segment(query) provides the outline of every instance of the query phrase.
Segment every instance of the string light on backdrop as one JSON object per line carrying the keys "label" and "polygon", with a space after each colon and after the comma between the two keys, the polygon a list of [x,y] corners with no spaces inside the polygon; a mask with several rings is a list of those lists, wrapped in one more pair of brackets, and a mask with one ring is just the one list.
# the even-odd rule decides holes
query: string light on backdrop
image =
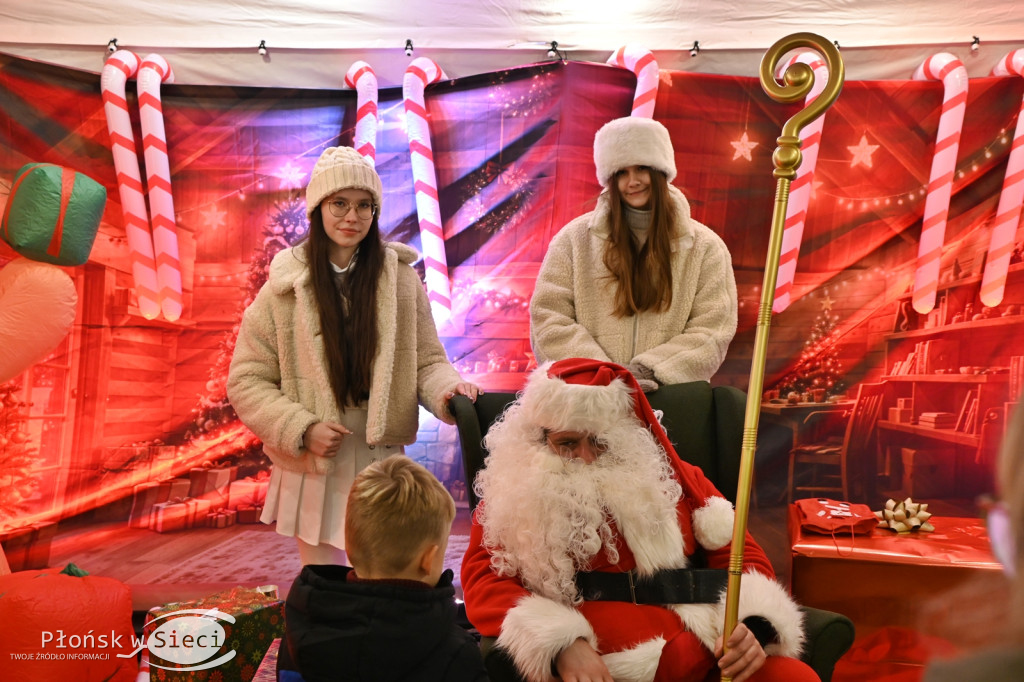
{"label": "string light on backdrop", "polygon": [[109,40],[107,44],[107,53],[114,53],[118,48],[117,39],[116,37]]}
{"label": "string light on backdrop", "polygon": [[691,49],[690,50],[690,55],[692,58],[696,58],[700,52],[701,48],[699,42],[695,40]]}
{"label": "string light on backdrop", "polygon": [[404,49],[406,56],[412,56],[414,51],[413,43],[411,39],[406,39]]}
{"label": "string light on backdrop", "polygon": [[258,55],[263,56],[267,56],[267,48],[265,39],[260,41],[257,51]]}
{"label": "string light on backdrop", "polygon": [[970,49],[973,53],[977,53],[980,48],[980,38],[976,35],[972,37],[972,41],[970,45]]}

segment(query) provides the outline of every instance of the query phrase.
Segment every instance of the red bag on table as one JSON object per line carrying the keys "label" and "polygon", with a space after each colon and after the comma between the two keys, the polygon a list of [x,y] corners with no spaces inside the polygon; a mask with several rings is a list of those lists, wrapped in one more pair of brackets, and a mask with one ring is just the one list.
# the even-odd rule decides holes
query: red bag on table
{"label": "red bag on table", "polygon": [[793,503],[797,510],[800,527],[806,531],[827,535],[848,534],[870,534],[878,524],[878,520],[874,513],[866,504],[856,504],[824,498],[808,498],[798,500]]}

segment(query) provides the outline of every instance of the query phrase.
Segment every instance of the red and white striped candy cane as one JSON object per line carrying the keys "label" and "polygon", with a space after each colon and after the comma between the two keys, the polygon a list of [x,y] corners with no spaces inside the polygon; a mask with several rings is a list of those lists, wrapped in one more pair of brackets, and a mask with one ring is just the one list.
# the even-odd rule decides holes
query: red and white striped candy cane
{"label": "red and white striped candy cane", "polygon": [[135,682],[150,682],[151,678],[150,671],[150,666],[148,654],[148,649],[143,648],[140,654],[140,658],[139,667]]}
{"label": "red and white striped candy cane", "polygon": [[934,308],[939,276],[941,251],[943,245],[957,157],[967,98],[968,78],[966,69],[958,58],[948,53],[938,53],[926,59],[913,75],[914,80],[932,79],[943,82],[944,96],[926,198],[912,300],[914,309],[922,315]]}
{"label": "red and white striped candy cane", "polygon": [[439,326],[451,318],[451,296],[435,169],[424,97],[424,86],[448,78],[432,59],[420,57],[413,60],[407,68],[403,80],[403,93],[406,115],[406,125],[410,148],[417,210],[424,258],[426,287],[435,323]]}
{"label": "red and white striped candy cane", "polygon": [[[803,128],[800,133],[802,160],[791,186],[785,221],[773,308],[773,312],[780,313],[790,305],[797,262],[804,229],[825,116],[824,114]],[[813,70],[814,84],[805,99],[805,105],[810,105],[819,95],[827,83],[829,75],[827,65],[821,56],[814,52],[802,52],[781,65],[777,77],[781,78],[790,65],[798,62],[806,64]]]}
{"label": "red and white striped candy cane", "polygon": [[182,291],[181,270],[169,165],[160,91],[161,82],[173,82],[173,72],[165,60],[158,54],[150,54],[143,61],[138,70],[137,83],[144,158],[146,165],[148,195],[151,214],[151,228],[161,308],[165,319],[175,321],[180,318],[182,310]]}
{"label": "red and white striped candy cane", "polygon": [[358,61],[352,64],[345,77],[345,84],[357,91],[357,117],[354,141],[354,148],[373,163],[375,163],[376,142],[378,123],[378,83],[375,73],[368,63],[362,61]]}
{"label": "red and white striped candy cane", "polygon": [[[981,302],[988,307],[997,306],[1003,299],[1007,274],[1024,197],[1024,101],[1022,101],[994,223],[980,293]],[[1009,53],[993,68],[992,76],[1024,75],[1024,48]]]}
{"label": "red and white striped candy cane", "polygon": [[617,49],[609,58],[606,63],[632,71],[637,76],[637,85],[635,91],[631,115],[642,117],[653,118],[654,111],[659,82],[659,71],[658,64],[650,50],[631,45],[626,45]]}
{"label": "red and white striped candy cane", "polygon": [[137,73],[139,61],[135,54],[126,50],[117,50],[108,57],[101,74],[101,91],[122,207],[124,225],[128,242],[133,275],[140,313],[147,319],[154,319],[160,314],[159,297],[152,239],[126,97],[126,81]]}

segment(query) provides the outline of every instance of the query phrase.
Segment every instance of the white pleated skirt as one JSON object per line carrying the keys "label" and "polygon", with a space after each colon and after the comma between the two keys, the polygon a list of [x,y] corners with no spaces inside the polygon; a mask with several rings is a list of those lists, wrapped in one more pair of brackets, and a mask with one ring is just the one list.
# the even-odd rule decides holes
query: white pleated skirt
{"label": "white pleated skirt", "polygon": [[344,437],[335,459],[335,470],[329,475],[293,471],[273,466],[261,521],[268,524],[276,522],[276,533],[291,537],[296,537],[311,545],[328,544],[343,550],[345,546],[344,533],[347,498],[356,474],[374,461],[405,450],[400,447],[369,446],[366,442],[367,411],[365,407],[346,408],[340,422],[353,433]]}

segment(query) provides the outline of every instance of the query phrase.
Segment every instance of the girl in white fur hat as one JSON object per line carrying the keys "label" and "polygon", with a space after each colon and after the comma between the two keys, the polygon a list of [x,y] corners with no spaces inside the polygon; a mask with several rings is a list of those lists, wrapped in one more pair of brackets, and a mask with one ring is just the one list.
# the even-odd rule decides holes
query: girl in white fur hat
{"label": "girl in white fur hat", "polygon": [[416,440],[419,402],[441,420],[454,424],[446,403],[457,392],[475,400],[479,388],[463,381],[449,362],[436,332],[424,287],[411,264],[419,257],[413,248],[397,243],[383,243],[378,229],[383,185],[371,163],[350,147],[330,147],[316,161],[306,192],[309,239],[274,256],[268,280],[244,314],[229,372],[227,394],[240,419],[259,437],[274,465],[261,521],[276,522],[277,533],[297,537],[303,564],[344,563],[344,534],[346,499],[355,475],[372,461],[386,457]]}
{"label": "girl in white fur hat", "polygon": [[730,254],[723,240],[706,226],[691,218],[689,205],[683,193],[670,184],[676,175],[674,153],[667,129],[656,120],[628,116],[606,123],[595,136],[594,157],[599,182],[604,188],[594,210],[570,222],[550,242],[531,301],[531,343],[538,362],[576,357],[608,360],[628,367],[646,391],[664,384],[710,379],[722,364],[737,325],[737,295]]}

